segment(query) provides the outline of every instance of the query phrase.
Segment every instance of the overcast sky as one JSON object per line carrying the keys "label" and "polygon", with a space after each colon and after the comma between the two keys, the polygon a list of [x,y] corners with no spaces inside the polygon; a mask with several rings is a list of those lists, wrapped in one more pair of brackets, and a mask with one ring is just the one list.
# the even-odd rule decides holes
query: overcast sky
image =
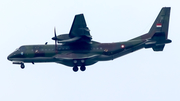
{"label": "overcast sky", "polygon": [[[0,57],[1,64],[0,69],[0,100],[3,101],[180,101],[180,33],[179,29],[180,17],[180,0],[0,0],[0,44],[1,48]],[[109,62],[99,62],[91,66],[88,66],[85,72],[78,71],[77,73],[73,73],[72,68],[63,65],[54,63],[26,64],[26,67],[23,71],[18,65],[14,65],[6,59],[8,55],[17,48],[22,45],[39,44],[44,44],[45,42],[54,43],[51,39],[53,36],[53,29],[55,26],[57,30],[57,34],[68,33],[75,15],[80,13],[84,13],[85,19],[93,37],[93,40],[101,42],[112,42],[125,41],[148,32],[151,26],[158,14],[161,8],[166,6],[167,7],[171,7],[171,13],[169,31],[169,37],[172,41],[172,43],[165,46],[164,52],[155,52],[151,49],[142,49]]]}

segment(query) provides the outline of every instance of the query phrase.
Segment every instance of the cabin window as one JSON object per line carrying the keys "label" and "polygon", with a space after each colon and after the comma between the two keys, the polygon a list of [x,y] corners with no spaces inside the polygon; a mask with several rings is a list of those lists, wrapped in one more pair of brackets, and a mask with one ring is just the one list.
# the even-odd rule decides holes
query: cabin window
{"label": "cabin window", "polygon": [[22,55],[25,53],[21,52],[21,56]]}

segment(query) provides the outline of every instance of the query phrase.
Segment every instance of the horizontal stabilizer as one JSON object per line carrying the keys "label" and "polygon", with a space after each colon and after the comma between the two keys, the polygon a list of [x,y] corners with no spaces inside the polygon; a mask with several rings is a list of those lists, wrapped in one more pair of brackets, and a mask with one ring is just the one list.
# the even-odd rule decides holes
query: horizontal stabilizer
{"label": "horizontal stabilizer", "polygon": [[164,32],[156,32],[152,37],[151,39],[147,40],[147,42],[145,44],[145,48],[151,48],[155,51],[163,51],[165,44],[173,42],[169,39],[166,39],[165,35],[166,36]]}
{"label": "horizontal stabilizer", "polygon": [[156,45],[153,47],[151,48],[155,51],[163,51],[163,50],[165,46],[165,44],[161,45]]}

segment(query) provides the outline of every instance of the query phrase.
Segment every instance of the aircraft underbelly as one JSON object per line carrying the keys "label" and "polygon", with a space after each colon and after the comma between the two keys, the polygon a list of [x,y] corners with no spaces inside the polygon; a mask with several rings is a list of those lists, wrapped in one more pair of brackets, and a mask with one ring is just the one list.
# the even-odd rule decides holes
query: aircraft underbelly
{"label": "aircraft underbelly", "polygon": [[26,63],[31,62],[56,62],[56,59],[55,59],[51,57],[36,57],[34,58],[18,58],[13,60],[16,61],[22,61]]}
{"label": "aircraft underbelly", "polygon": [[[98,58],[99,54],[82,54],[74,53],[71,53],[67,54],[58,54],[55,56],[53,57],[58,61],[56,62],[67,66],[73,67],[75,65],[80,66],[85,65],[86,66],[91,65],[99,61],[97,60],[96,59],[97,56]],[[76,61],[76,63],[73,62]]]}
{"label": "aircraft underbelly", "polygon": [[[87,66],[95,64],[97,62],[99,62],[92,59],[86,59],[84,63],[81,63],[81,60],[77,60],[77,61],[76,65],[79,66],[83,65]],[[60,60],[62,61],[58,61],[55,63],[59,63],[67,66],[72,67],[76,64],[73,63],[73,60]]]}

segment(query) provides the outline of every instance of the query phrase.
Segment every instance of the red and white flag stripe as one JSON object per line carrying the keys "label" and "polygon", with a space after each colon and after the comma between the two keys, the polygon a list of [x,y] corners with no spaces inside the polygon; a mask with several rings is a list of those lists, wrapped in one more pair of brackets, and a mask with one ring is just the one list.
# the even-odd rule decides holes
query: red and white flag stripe
{"label": "red and white flag stripe", "polygon": [[162,25],[163,24],[160,23],[156,24],[156,27],[162,27]]}

